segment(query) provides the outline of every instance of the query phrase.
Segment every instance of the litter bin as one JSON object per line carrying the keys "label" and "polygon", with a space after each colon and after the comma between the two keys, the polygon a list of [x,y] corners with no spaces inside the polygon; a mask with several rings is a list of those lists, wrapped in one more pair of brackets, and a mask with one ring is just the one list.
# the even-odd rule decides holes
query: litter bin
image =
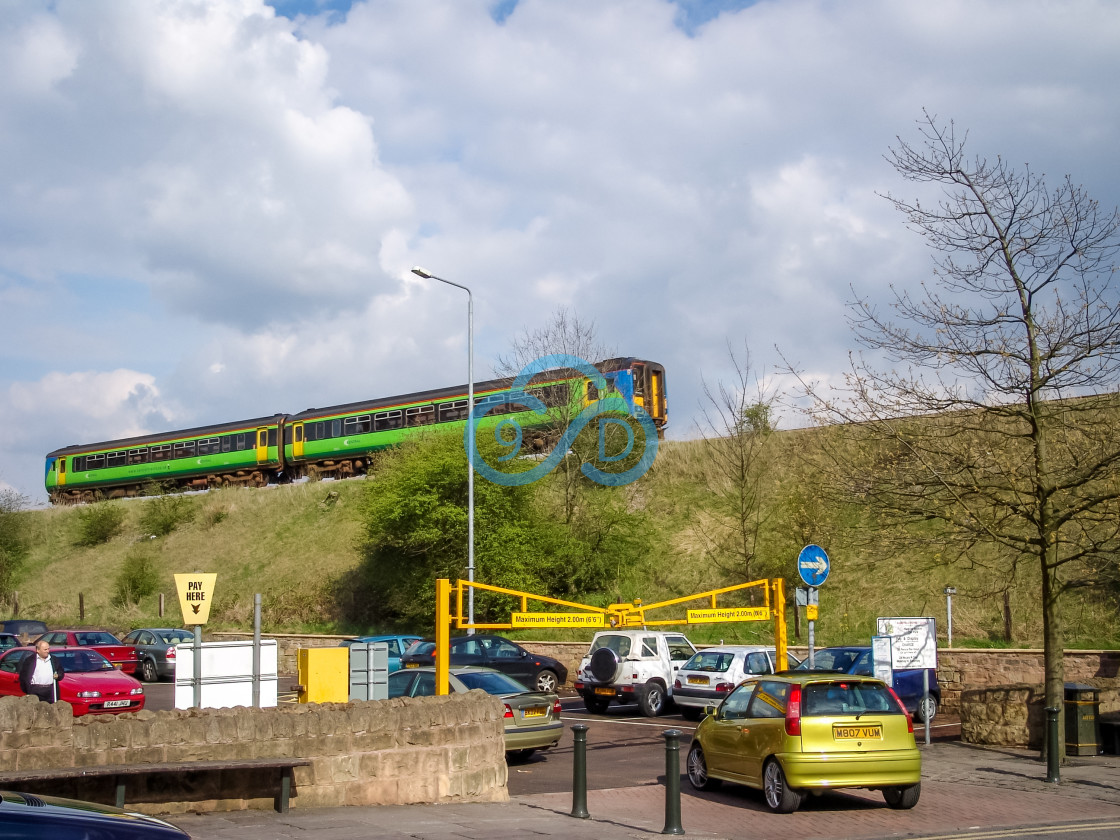
{"label": "litter bin", "polygon": [[1076,756],[1099,755],[1102,749],[1099,714],[1099,689],[1089,685],[1076,683],[1065,683],[1066,754]]}

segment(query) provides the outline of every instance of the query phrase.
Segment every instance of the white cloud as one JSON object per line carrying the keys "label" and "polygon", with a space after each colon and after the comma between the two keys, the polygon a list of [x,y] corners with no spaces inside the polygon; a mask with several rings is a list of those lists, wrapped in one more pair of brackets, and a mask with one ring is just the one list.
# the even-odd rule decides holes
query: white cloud
{"label": "white cloud", "polygon": [[[606,344],[667,364],[674,435],[691,435],[701,372],[711,382],[730,375],[725,342],[748,340],[759,364],[775,362],[777,344],[794,364],[833,382],[843,369],[851,341],[843,315],[851,290],[876,298],[929,276],[929,254],[878,193],[914,194],[882,158],[897,134],[909,137],[923,106],[971,131],[973,150],[1059,177],[1068,171],[1108,208],[1120,203],[1120,170],[1114,157],[1120,112],[1112,81],[1120,72],[1120,8],[1085,0],[1057,15],[1045,0],[1018,2],[1014,17],[993,0],[842,3],[813,0],[755,3],[682,32],[676,5],[659,0],[522,0],[499,24],[491,0],[373,0],[292,23],[258,0],[62,0],[9,5],[0,25],[0,211],[0,392],[25,400],[0,412],[25,437],[0,455],[5,481],[34,489],[43,451],[89,436],[118,436],[159,423],[187,425],[268,414],[464,381],[466,348],[463,293],[408,274],[415,263],[473,289],[478,376],[523,327],[539,326],[559,304],[596,321]],[[67,404],[60,395],[67,387],[85,396]]]}

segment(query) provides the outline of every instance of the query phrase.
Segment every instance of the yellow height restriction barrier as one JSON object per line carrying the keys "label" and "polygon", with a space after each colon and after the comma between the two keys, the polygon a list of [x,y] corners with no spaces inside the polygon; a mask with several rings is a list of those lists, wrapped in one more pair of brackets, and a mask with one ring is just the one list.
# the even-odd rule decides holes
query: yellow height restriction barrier
{"label": "yellow height restriction barrier", "polygon": [[[437,695],[449,694],[448,646],[452,624],[458,629],[507,629],[533,627],[566,628],[643,627],[669,625],[773,620],[777,662],[786,662],[788,641],[785,623],[784,579],[758,580],[646,605],[639,599],[631,604],[619,603],[602,608],[460,579],[454,586],[449,579],[436,579],[436,637],[435,658]],[[464,592],[471,588],[512,596],[521,600],[520,610],[512,612],[509,623],[471,623],[464,618]],[[757,606],[720,606],[717,602],[720,596],[752,588],[761,588],[764,604]],[[701,600],[707,600],[706,607],[687,610],[684,617],[652,619],[646,613]],[[529,611],[529,601],[567,608],[574,611]]]}

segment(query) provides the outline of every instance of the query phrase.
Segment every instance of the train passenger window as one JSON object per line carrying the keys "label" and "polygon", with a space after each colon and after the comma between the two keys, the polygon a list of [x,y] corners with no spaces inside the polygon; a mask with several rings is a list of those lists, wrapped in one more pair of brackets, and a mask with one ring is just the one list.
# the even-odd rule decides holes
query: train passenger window
{"label": "train passenger window", "polygon": [[106,467],[117,467],[127,465],[127,451],[121,450],[123,451],[118,451],[107,453],[106,458]]}
{"label": "train passenger window", "polygon": [[99,454],[95,455],[90,455],[86,457],[86,470],[96,470],[104,467],[105,458],[104,454]]}
{"label": "train passenger window", "polygon": [[370,431],[371,425],[371,419],[369,415],[345,418],[344,423],[345,435],[353,435],[366,433]]}
{"label": "train passenger window", "polygon": [[372,428],[372,423],[370,414],[357,417],[357,431],[359,434],[371,432]]}
{"label": "train passenger window", "polygon": [[241,433],[236,436],[236,446],[234,447],[236,451],[241,451],[249,448],[247,441],[247,433]]}
{"label": "train passenger window", "polygon": [[588,381],[587,384],[587,401],[594,401],[599,399],[599,391],[597,386],[594,382]]}
{"label": "train passenger window", "polygon": [[398,429],[402,427],[403,423],[403,416],[401,410],[392,411],[379,413],[374,416],[374,421],[375,431],[382,431]]}
{"label": "train passenger window", "polygon": [[155,462],[169,460],[171,457],[171,445],[161,445],[159,446],[152,446],[150,449],[151,462]]}
{"label": "train passenger window", "polygon": [[218,438],[209,438],[198,441],[197,446],[197,455],[217,454],[220,449],[220,442]]}
{"label": "train passenger window", "polygon": [[267,436],[267,445],[271,447],[277,445],[278,436],[278,429],[275,427],[268,429]]}
{"label": "train passenger window", "polygon": [[543,388],[544,396],[543,398],[546,405],[552,407],[567,405],[569,398],[569,387],[567,383],[556,383],[558,384],[548,385]]}
{"label": "train passenger window", "polygon": [[132,449],[128,451],[128,465],[147,463],[148,449],[146,448],[139,448],[137,449]]}
{"label": "train passenger window", "polygon": [[410,408],[405,411],[406,423],[409,427],[427,425],[435,422],[435,409],[434,405],[423,406]]}
{"label": "train passenger window", "polygon": [[644,397],[645,391],[645,368],[635,368],[633,371],[633,383],[634,395],[637,397]]}
{"label": "train passenger window", "polygon": [[444,403],[439,406],[439,421],[440,423],[466,419],[468,414],[466,400]]}
{"label": "train passenger window", "polygon": [[233,440],[233,435],[226,435],[221,437],[221,452],[226,453],[230,452]]}
{"label": "train passenger window", "polygon": [[193,457],[195,453],[195,441],[186,441],[173,444],[172,451],[172,458],[176,459],[180,458]]}
{"label": "train passenger window", "polygon": [[479,401],[481,404],[485,404],[486,408],[482,415],[486,416],[494,416],[509,413],[509,406],[505,402],[505,395],[492,395]]}
{"label": "train passenger window", "polygon": [[339,418],[331,421],[331,430],[330,437],[335,438],[342,436],[342,422]]}
{"label": "train passenger window", "polygon": [[[76,456],[73,460],[73,468],[75,472],[80,472],[84,470],[85,456]],[[65,473],[65,459],[63,458],[58,459],[56,468],[59,473]]]}

